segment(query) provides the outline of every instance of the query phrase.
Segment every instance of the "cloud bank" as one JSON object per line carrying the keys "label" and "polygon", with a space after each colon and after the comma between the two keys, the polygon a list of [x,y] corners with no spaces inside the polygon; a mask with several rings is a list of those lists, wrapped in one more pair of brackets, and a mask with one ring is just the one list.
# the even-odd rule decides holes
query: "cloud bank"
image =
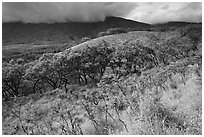
{"label": "cloud bank", "polygon": [[171,2],[158,3],[154,2],[156,3],[138,3],[138,6],[129,14],[128,18],[139,21],[155,24],[153,23],[160,23],[172,21],[176,21],[193,22],[202,22],[202,3],[196,2],[188,3],[190,2],[181,2],[169,3]]}
{"label": "cloud bank", "polygon": [[102,21],[108,16],[120,16],[122,17],[126,15],[134,8],[135,8],[135,3],[87,3],[89,2],[83,3],[52,3],[48,2],[50,3],[3,3],[2,9],[3,17],[3,22],[9,22],[20,21],[28,23],[33,22],[33,23],[46,22],[50,23],[55,22],[64,22],[68,21],[81,22],[89,22]]}
{"label": "cloud bank", "polygon": [[3,2],[2,7],[2,18],[3,22],[15,22],[20,21],[26,23],[44,23],[65,22],[69,21],[76,22],[93,22],[102,21],[108,16],[113,16],[122,17],[138,21],[150,23],[161,23],[171,21],[179,21],[198,22],[202,22],[202,3],[195,2],[191,3],[184,2],[184,3],[177,2],[175,3],[168,3],[170,2],[160,3],[156,2],[152,3],[141,3],[111,2],[98,2],[90,3],[92,2],[81,3],[83,2],[71,3],[70,2],[64,3],[54,3],[50,2],[44,3],[38,2],[40,3],[29,2],[25,3],[21,2],[15,3],[9,3]]}

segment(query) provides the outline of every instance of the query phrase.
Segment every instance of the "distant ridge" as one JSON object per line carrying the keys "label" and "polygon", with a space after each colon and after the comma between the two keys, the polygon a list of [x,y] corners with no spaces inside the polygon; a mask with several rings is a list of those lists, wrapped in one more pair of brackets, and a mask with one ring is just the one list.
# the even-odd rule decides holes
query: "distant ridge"
{"label": "distant ridge", "polygon": [[137,30],[143,30],[151,27],[151,25],[149,24],[138,22],[132,20],[128,20],[123,18],[117,17],[108,17],[103,21],[91,23],[70,22],[60,23],[54,23],[50,24],[42,23],[37,24],[16,22],[8,23],[4,23],[2,24],[3,40],[3,45],[17,44],[34,43],[46,43],[58,41],[63,42],[68,42],[78,40],[82,38],[83,37],[88,37],[93,38],[97,37],[98,33],[102,31],[104,31],[110,28],[116,28],[118,27],[127,29],[128,28],[133,28]]}
{"label": "distant ridge", "polygon": [[159,24],[153,24],[153,25],[122,18],[120,17],[107,17],[104,21],[94,22],[89,22],[91,23],[85,22],[82,23],[78,22],[52,23],[49,24],[45,23],[24,23],[20,22],[4,23],[2,25],[2,36],[3,46],[7,45],[18,44],[35,44],[39,45],[44,44],[52,44],[76,42],[81,40],[81,38],[85,37],[96,38],[98,35],[98,33],[105,31],[110,28],[122,28],[136,31],[140,31],[149,30],[152,28],[160,28],[179,27],[184,26],[193,23],[187,22],[171,22]]}
{"label": "distant ridge", "polygon": [[163,27],[168,26],[173,26],[178,27],[187,25],[192,24],[202,24],[202,22],[197,23],[193,22],[189,22],[175,21],[169,21],[171,22],[163,23],[155,24],[152,26],[158,26],[162,27],[163,25]]}

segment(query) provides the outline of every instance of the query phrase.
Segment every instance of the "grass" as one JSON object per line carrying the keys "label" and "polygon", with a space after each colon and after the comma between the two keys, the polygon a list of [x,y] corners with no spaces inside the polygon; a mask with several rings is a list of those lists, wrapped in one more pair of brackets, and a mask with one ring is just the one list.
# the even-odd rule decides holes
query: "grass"
{"label": "grass", "polygon": [[[111,75],[111,71],[107,69],[103,78],[97,85],[86,85],[82,86],[76,85],[68,85],[69,89],[66,94],[65,89],[58,89],[41,94],[37,93],[22,97],[17,97],[13,100],[9,101],[3,101],[3,115],[2,120],[3,134],[34,135],[60,134],[67,135],[126,135],[202,135],[202,68],[201,69],[202,54],[199,50],[187,56],[172,61],[167,64],[161,64],[154,68],[143,71],[139,77],[137,74],[131,74],[117,78]],[[101,37],[78,45],[72,48],[74,50],[80,50],[88,45],[94,46],[104,40],[112,46],[120,47],[129,42],[135,43],[139,39],[146,47],[157,48],[161,46],[167,48],[169,43],[177,42],[174,46],[191,46],[190,40],[185,37],[181,38],[178,31],[162,32],[141,32],[131,32],[124,34],[113,35]],[[15,57],[21,56],[25,53],[32,53],[35,55],[40,52],[46,52],[55,50],[54,45],[44,46],[45,47],[22,45],[15,45],[12,47],[3,47],[4,55]],[[61,50],[67,46],[62,44]],[[201,50],[201,41],[198,47]]]}
{"label": "grass", "polygon": [[[98,38],[79,44],[78,44],[80,40],[76,40],[71,42],[61,41],[52,42],[50,43],[45,41],[45,43],[27,44],[16,44],[4,46],[2,48],[2,60],[7,62],[12,59],[23,58],[24,60],[28,60],[25,62],[29,62],[39,58],[43,53],[48,53],[50,52],[55,53],[63,51],[68,48],[73,47],[72,49],[74,49],[79,50],[79,46],[81,48],[88,46],[86,45],[97,45],[99,42],[104,40],[110,44],[117,46],[118,45],[123,45],[125,42],[132,41],[139,39],[146,45],[149,46],[151,46],[152,40],[152,35],[155,35],[156,38],[161,32],[152,32],[140,31],[136,31],[134,32],[129,32],[125,34],[123,34],[111,35]],[[73,46],[76,45],[78,46]]]}
{"label": "grass", "polygon": [[[114,83],[92,88],[85,87],[73,88],[75,94],[67,93],[62,89],[58,89],[40,96],[35,99],[32,96],[16,99],[16,102],[12,102],[14,106],[4,106],[8,111],[3,112],[3,134],[76,134],[131,134],[160,135],[167,134],[171,135],[186,134],[198,135],[202,134],[202,116],[201,78],[198,74],[199,67],[197,63],[199,59],[193,58],[180,61],[165,67],[160,70],[156,69],[153,69],[143,73],[141,77],[134,76],[134,75],[124,79],[124,78]],[[115,100],[121,101],[120,103],[116,104],[119,108],[115,110],[114,105]],[[98,104],[94,104],[92,99],[98,98]],[[104,96],[109,95],[103,99],[108,99],[106,100],[100,99],[102,94]],[[160,83],[155,83],[156,81],[160,81]],[[105,110],[109,111],[107,114]],[[185,75],[181,72],[184,71]]]}
{"label": "grass", "polygon": [[22,58],[23,59],[27,61],[25,62],[30,62],[34,60],[39,58],[43,53],[55,53],[60,52],[68,48],[69,48],[75,44],[76,44],[75,42],[65,43],[67,42],[59,44],[44,44],[46,45],[38,44],[35,45],[31,44],[17,44],[13,45],[5,46],[2,47],[2,51],[3,55],[2,56],[2,60],[7,62],[12,59]]}

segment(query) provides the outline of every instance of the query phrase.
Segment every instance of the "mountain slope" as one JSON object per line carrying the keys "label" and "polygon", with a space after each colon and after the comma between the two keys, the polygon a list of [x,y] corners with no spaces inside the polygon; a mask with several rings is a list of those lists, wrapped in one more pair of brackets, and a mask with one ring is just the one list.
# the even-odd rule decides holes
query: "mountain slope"
{"label": "mountain slope", "polygon": [[60,42],[64,42],[64,43],[79,39],[86,36],[92,38],[97,37],[98,33],[107,29],[120,27],[121,28],[134,28],[138,30],[145,29],[146,29],[152,26],[151,25],[134,21],[121,18],[117,17],[107,17],[105,21],[104,22],[88,23],[71,22],[63,23],[46,24],[46,23],[35,24],[27,23],[29,24],[19,23],[3,23],[2,27],[3,35],[3,45],[17,44],[32,43],[51,43],[56,41]]}
{"label": "mountain slope", "polygon": [[[127,79],[121,79],[112,83],[106,84],[102,84],[94,88],[70,86],[70,90],[75,94],[65,93],[64,89],[58,89],[48,92],[43,95],[39,94],[32,94],[26,97],[20,97],[13,101],[7,102],[3,102],[3,134],[26,134],[30,135],[43,134],[79,134],[83,134],[87,135],[94,134],[116,134],[142,135],[146,134],[161,135],[185,134],[192,135],[198,135],[202,134],[202,102],[201,93],[202,95],[201,72],[201,68],[198,64],[202,61],[200,57],[194,57],[183,60],[177,62],[164,67],[156,68],[146,71],[139,77],[136,75],[129,75]],[[114,110],[114,103],[119,98],[121,107],[118,112]],[[95,105],[93,102],[96,98],[99,103]],[[93,114],[89,117],[89,111]],[[71,124],[76,127],[72,129]],[[88,105],[91,109],[86,109]],[[182,73],[185,72],[185,77]]]}
{"label": "mountain slope", "polygon": [[[2,102],[3,109],[3,134],[25,134],[29,135],[44,134],[71,134],[69,135],[92,134],[138,134],[172,135],[177,134],[202,134],[202,54],[202,38],[199,26],[188,26],[174,31],[158,32],[137,31],[114,35],[110,35],[98,38],[85,42],[61,52],[55,53],[46,53],[32,62],[24,64],[22,59],[15,62],[15,60],[3,64],[2,86],[2,92],[5,97]],[[22,47],[22,52],[26,51],[26,43]],[[12,50],[12,46],[3,46],[5,47]],[[32,45],[38,47],[43,45]]]}

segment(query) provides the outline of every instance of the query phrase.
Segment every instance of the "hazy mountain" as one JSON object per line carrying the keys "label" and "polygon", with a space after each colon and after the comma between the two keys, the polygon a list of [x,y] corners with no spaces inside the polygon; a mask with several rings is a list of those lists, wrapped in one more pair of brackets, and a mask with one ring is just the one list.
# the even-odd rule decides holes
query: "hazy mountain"
{"label": "hazy mountain", "polygon": [[35,24],[27,23],[27,24],[19,22],[15,23],[3,23],[2,27],[3,35],[3,45],[16,44],[29,43],[46,43],[58,41],[56,42],[67,42],[79,39],[86,36],[92,38],[97,37],[98,33],[102,31],[104,31],[110,28],[114,28],[118,27],[125,28],[133,28],[136,30],[142,30],[152,27],[150,26],[152,25],[143,23],[125,19],[117,17],[108,17],[104,22],[86,23],[75,22],[59,23],[48,24],[44,23]]}
{"label": "hazy mountain", "polygon": [[96,38],[99,32],[101,32],[105,31],[110,28],[123,28],[131,30],[148,30],[151,28],[157,28],[161,29],[161,28],[165,30],[171,27],[179,27],[187,25],[193,23],[185,22],[171,22],[160,24],[156,24],[152,25],[144,23],[126,19],[118,17],[107,17],[104,21],[92,23],[69,22],[63,23],[54,23],[50,24],[44,23],[35,24],[31,23],[23,23],[19,22],[11,23],[3,23],[2,26],[2,32],[3,46],[7,45],[16,44],[51,44],[65,43],[69,43],[73,41],[77,41],[81,40],[81,38],[85,37]]}
{"label": "hazy mountain", "polygon": [[173,21],[165,23],[153,24],[153,27],[156,29],[163,30],[163,31],[171,29],[172,30],[173,29],[177,29],[177,28],[186,26],[192,24],[202,25],[201,21],[200,23],[190,22],[186,22],[176,21]]}

